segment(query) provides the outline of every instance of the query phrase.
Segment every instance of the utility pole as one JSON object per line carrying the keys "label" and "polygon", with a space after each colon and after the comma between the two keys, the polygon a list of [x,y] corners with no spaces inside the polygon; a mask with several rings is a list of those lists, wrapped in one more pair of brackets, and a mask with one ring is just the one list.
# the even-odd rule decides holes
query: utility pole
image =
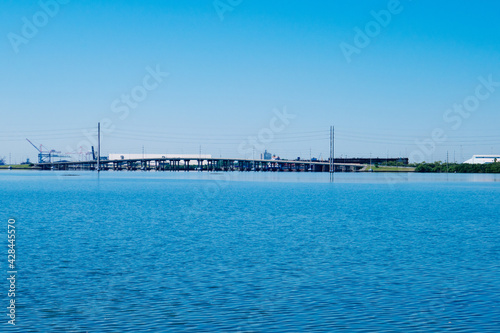
{"label": "utility pole", "polygon": [[331,126],[330,129],[330,157],[329,170],[332,177],[334,172],[335,172],[334,167],[334,126]]}
{"label": "utility pole", "polygon": [[449,168],[448,163],[449,163],[449,159],[448,150],[447,153],[447,163],[446,161],[447,167],[447,174],[449,172]]}
{"label": "utility pole", "polygon": [[98,153],[97,160],[97,172],[100,172],[100,149],[100,121],[98,124],[98,142],[97,155]]}
{"label": "utility pole", "polygon": [[253,164],[252,168],[252,171],[255,171],[255,147],[253,147],[252,160],[252,166]]}

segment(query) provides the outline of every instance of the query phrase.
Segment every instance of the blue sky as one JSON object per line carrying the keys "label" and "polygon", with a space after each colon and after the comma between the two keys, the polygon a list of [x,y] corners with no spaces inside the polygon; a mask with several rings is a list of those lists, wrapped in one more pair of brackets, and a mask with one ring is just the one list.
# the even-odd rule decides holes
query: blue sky
{"label": "blue sky", "polygon": [[[66,1],[47,0],[43,1],[4,1],[0,15],[0,83],[2,87],[0,133],[0,155],[17,163],[27,158],[36,160],[36,152],[25,139],[65,153],[83,151],[91,144],[97,122],[104,120],[112,128],[103,133],[103,153],[141,153],[143,148],[148,153],[198,153],[201,147],[203,153],[230,157],[249,156],[250,136],[257,140],[255,156],[264,148],[285,158],[327,157],[329,151],[328,132],[330,124],[336,128],[336,156],[409,156],[417,160],[445,160],[447,150],[451,159],[464,160],[475,154],[500,153],[500,84],[500,38],[499,3],[494,1],[473,2],[389,1],[240,1],[234,0],[202,1]],[[355,37],[360,29],[370,41],[347,59],[340,45],[356,46]],[[278,110],[293,115],[286,124],[271,126]],[[130,107],[122,101],[122,96],[134,94],[138,99]],[[391,14],[383,24],[375,20],[372,12]],[[461,114],[449,109],[464,103],[472,110]],[[168,74],[155,81],[147,76],[157,69]],[[32,23],[37,32],[26,29]],[[145,90],[144,79],[152,89]]]}

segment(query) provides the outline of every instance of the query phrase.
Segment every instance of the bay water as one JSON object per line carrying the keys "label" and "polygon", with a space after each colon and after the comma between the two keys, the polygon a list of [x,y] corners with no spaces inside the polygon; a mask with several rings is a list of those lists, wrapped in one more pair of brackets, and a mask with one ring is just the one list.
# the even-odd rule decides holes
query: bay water
{"label": "bay water", "polygon": [[[101,172],[11,171],[0,171],[1,234],[0,293],[0,331],[11,332],[414,332],[500,332],[500,175],[341,173],[332,180],[327,173],[293,173]],[[16,326],[8,324],[8,295],[7,226],[9,218],[16,220]]]}

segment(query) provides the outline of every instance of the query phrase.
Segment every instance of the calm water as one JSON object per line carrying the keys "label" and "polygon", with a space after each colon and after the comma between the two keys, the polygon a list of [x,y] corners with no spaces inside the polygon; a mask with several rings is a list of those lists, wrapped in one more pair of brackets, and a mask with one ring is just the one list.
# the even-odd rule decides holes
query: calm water
{"label": "calm water", "polygon": [[[13,332],[333,332],[500,332],[500,177],[493,175],[336,174],[334,183],[329,183],[329,174],[280,174],[238,173],[224,174],[120,172],[89,173],[28,172],[2,171],[0,175],[0,192],[2,233],[1,276],[3,283],[0,331]],[[11,216],[17,219],[17,327],[7,326],[7,221]]]}

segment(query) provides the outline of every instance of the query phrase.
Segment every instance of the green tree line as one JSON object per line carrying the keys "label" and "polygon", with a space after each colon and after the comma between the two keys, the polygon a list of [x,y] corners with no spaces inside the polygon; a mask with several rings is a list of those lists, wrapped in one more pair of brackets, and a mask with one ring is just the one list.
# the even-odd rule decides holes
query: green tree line
{"label": "green tree line", "polygon": [[448,164],[437,161],[439,162],[429,163],[423,162],[416,165],[415,172],[421,172],[444,173],[448,172],[453,173],[500,173],[500,162],[493,163],[489,164]]}

